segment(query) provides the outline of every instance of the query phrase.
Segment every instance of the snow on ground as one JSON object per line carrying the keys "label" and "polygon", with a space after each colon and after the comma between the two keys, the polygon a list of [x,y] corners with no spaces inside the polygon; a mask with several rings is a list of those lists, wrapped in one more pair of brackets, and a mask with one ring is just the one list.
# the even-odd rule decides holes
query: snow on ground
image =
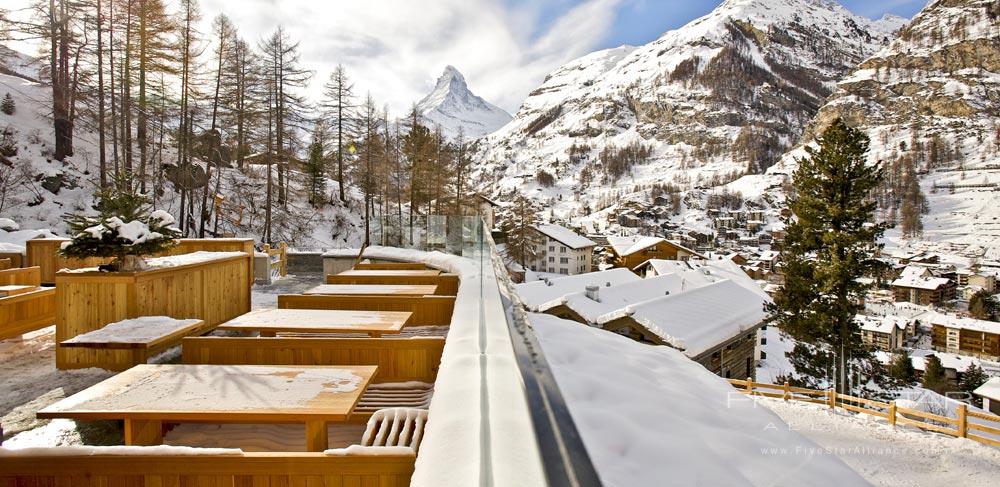
{"label": "snow on ground", "polygon": [[984,487],[996,484],[1000,468],[1000,449],[994,449],[970,440],[962,439],[902,426],[892,428],[881,418],[839,410],[831,411],[824,406],[792,401],[786,403],[778,399],[761,398],[758,404],[776,413],[788,424],[788,428],[805,436],[824,449],[820,452],[802,452],[789,448],[768,453],[775,456],[836,455],[875,486],[937,487],[941,486]]}
{"label": "snow on ground", "polygon": [[532,314],[530,318],[577,427],[604,484],[619,487],[669,485],[849,486],[869,484],[835,456],[822,454],[766,455],[765,449],[782,447],[800,451],[819,451],[818,446],[785,425],[780,418],[764,408],[759,408],[725,381],[670,347],[648,346],[618,335],[547,315]]}

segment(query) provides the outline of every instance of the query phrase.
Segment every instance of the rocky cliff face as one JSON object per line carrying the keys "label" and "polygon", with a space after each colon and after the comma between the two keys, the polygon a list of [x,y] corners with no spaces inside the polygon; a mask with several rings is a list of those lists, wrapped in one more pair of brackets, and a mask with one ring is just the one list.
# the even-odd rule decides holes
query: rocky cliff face
{"label": "rocky cliff face", "polygon": [[[909,166],[921,173],[921,187],[929,202],[924,219],[924,239],[973,243],[985,246],[1000,244],[1000,193],[996,185],[1000,177],[1000,74],[1000,0],[935,0],[919,13],[891,44],[863,62],[841,81],[805,132],[802,142],[808,143],[835,118],[840,117],[866,131],[871,139],[870,162],[882,162],[891,179],[899,179]],[[790,152],[771,172],[792,174],[802,148]],[[895,207],[884,205],[885,217],[891,220]],[[890,238],[899,237],[898,232],[889,232]]]}
{"label": "rocky cliff face", "polygon": [[588,55],[555,71],[530,95],[511,123],[485,139],[478,157],[483,178],[502,193],[520,189],[552,202],[555,216],[570,217],[604,207],[614,199],[667,183],[686,188],[719,184],[748,172],[762,172],[799,140],[803,130],[846,72],[890,42],[905,20],[894,17],[873,21],[854,15],[835,3],[822,0],[728,0],[708,15],[641,47],[625,46]]}

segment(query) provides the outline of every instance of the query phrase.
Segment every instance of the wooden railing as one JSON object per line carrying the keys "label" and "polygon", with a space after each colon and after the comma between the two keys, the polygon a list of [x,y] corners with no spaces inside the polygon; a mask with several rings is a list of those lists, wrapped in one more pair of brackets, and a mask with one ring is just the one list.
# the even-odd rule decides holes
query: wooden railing
{"label": "wooden railing", "polygon": [[287,244],[284,242],[280,242],[276,248],[272,248],[269,244],[264,244],[262,252],[267,254],[268,268],[268,272],[272,275],[276,272],[279,276],[283,277],[287,275]]}
{"label": "wooden railing", "polygon": [[97,455],[65,453],[59,448],[50,448],[17,455],[0,455],[0,486],[11,487],[46,485],[87,486],[134,486],[138,487],[185,486],[196,487],[278,485],[289,486],[305,485],[321,487],[368,486],[404,487],[409,485],[415,462],[415,455],[345,456],[331,456],[320,453],[245,453],[233,455],[175,455],[137,452],[119,455]]}
{"label": "wooden railing", "polygon": [[6,270],[12,268],[12,262],[10,258],[0,258],[0,270]]}
{"label": "wooden railing", "polygon": [[903,424],[956,437],[968,438],[984,444],[1000,447],[1000,440],[981,435],[977,433],[986,433],[1000,437],[1000,416],[968,410],[967,404],[958,404],[956,418],[898,406],[895,401],[885,402],[837,393],[833,389],[819,390],[790,386],[788,381],[781,385],[755,382],[749,378],[745,380],[735,379],[728,379],[731,384],[743,393],[754,396],[759,396],[823,404],[833,409],[838,407],[849,411],[885,418],[890,425]]}
{"label": "wooden railing", "polygon": [[[34,291],[7,297],[0,298],[0,340],[10,338],[51,325],[55,322],[55,290],[42,288]],[[0,270],[0,285],[15,285],[38,286],[40,282],[40,269],[35,267]]]}

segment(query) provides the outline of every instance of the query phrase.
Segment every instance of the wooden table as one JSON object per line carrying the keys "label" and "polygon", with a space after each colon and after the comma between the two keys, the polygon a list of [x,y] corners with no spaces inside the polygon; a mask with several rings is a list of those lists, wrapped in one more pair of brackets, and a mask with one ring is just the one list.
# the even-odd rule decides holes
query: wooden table
{"label": "wooden table", "polygon": [[66,418],[86,420],[125,420],[125,444],[130,445],[153,445],[162,443],[163,422],[256,423],[305,423],[306,445],[308,451],[324,451],[328,445],[327,422],[347,420],[377,370],[377,366],[315,366],[189,365],[139,365],[47,407],[37,413],[38,418]]}
{"label": "wooden table", "polygon": [[441,270],[357,270],[356,269],[342,272],[336,275],[353,277],[362,276],[395,277],[410,277],[414,276],[427,277],[435,277],[441,274]]}
{"label": "wooden table", "polygon": [[302,294],[311,295],[382,295],[405,296],[423,296],[434,295],[437,289],[437,285],[365,285],[343,284],[327,284],[317,286],[306,291]]}
{"label": "wooden table", "polygon": [[261,309],[244,315],[220,325],[218,329],[243,332],[254,331],[259,332],[264,337],[273,337],[278,332],[321,333],[366,333],[372,337],[379,337],[383,334],[398,334],[411,317],[411,312],[329,310],[283,309]]}

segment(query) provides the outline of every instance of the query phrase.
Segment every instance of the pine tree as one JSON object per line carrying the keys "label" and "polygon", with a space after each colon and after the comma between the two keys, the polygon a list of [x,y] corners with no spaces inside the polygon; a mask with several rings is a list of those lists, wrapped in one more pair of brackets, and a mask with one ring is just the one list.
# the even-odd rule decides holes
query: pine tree
{"label": "pine tree", "polygon": [[356,107],[353,100],[353,85],[350,81],[343,66],[338,65],[323,88],[325,98],[321,106],[327,114],[336,140],[336,175],[339,185],[339,197],[342,202],[346,202],[344,172],[345,158],[344,154],[346,141],[350,139],[356,124],[354,111]]}
{"label": "pine tree", "polygon": [[931,355],[925,361],[925,369],[922,380],[922,386],[926,389],[940,393],[944,393],[948,387],[948,385],[943,364],[937,356]]}
{"label": "pine tree", "polygon": [[537,214],[539,210],[533,201],[518,192],[507,211],[500,215],[500,230],[506,234],[506,253],[505,258],[511,263],[519,264],[522,268],[527,269],[529,263],[534,262],[538,256],[538,247],[543,243],[540,234],[533,228],[537,222]]}
{"label": "pine tree", "polygon": [[309,157],[306,164],[306,169],[308,180],[308,194],[310,204],[316,206],[322,202],[325,191],[325,181],[324,177],[325,169],[325,143],[324,128],[322,123],[319,123],[314,131],[312,140],[309,150]]}
{"label": "pine tree", "polygon": [[10,93],[6,93],[0,106],[0,111],[7,115],[14,115],[16,110],[15,102]]}
{"label": "pine tree", "polygon": [[885,225],[872,223],[876,205],[870,194],[880,185],[883,176],[880,168],[865,164],[869,141],[862,131],[847,126],[838,118],[818,137],[818,148],[807,147],[808,157],[802,160],[793,178],[793,195],[790,201],[793,217],[787,219],[782,255],[785,266],[785,285],[776,293],[773,304],[767,304],[768,321],[777,325],[798,342],[789,356],[799,375],[809,383],[819,385],[828,380],[841,393],[848,392],[848,367],[878,379],[878,368],[869,349],[863,343],[855,317],[861,309],[859,303],[870,285],[858,278],[875,275],[884,266],[875,256],[877,241],[884,231]]}
{"label": "pine tree", "polygon": [[889,375],[900,385],[910,385],[916,380],[916,372],[911,360],[907,353],[900,351],[893,354],[889,369]]}
{"label": "pine tree", "polygon": [[117,270],[135,270],[141,267],[139,257],[169,249],[176,244],[175,239],[180,236],[180,231],[173,226],[174,218],[164,210],[152,211],[148,197],[139,192],[138,188],[128,176],[120,173],[115,176],[114,185],[97,189],[98,202],[95,206],[96,217],[81,213],[65,215],[65,219],[73,237],[69,244],[59,251],[61,256],[78,258],[97,257],[116,257],[113,267]]}
{"label": "pine tree", "polygon": [[996,321],[1000,312],[1000,303],[988,291],[980,290],[973,295],[969,301],[969,312],[973,317],[978,319]]}
{"label": "pine tree", "polygon": [[987,382],[989,378],[979,365],[971,363],[964,372],[959,385],[960,390],[967,392],[974,403],[980,407],[982,406],[981,399],[973,394],[975,390]]}

